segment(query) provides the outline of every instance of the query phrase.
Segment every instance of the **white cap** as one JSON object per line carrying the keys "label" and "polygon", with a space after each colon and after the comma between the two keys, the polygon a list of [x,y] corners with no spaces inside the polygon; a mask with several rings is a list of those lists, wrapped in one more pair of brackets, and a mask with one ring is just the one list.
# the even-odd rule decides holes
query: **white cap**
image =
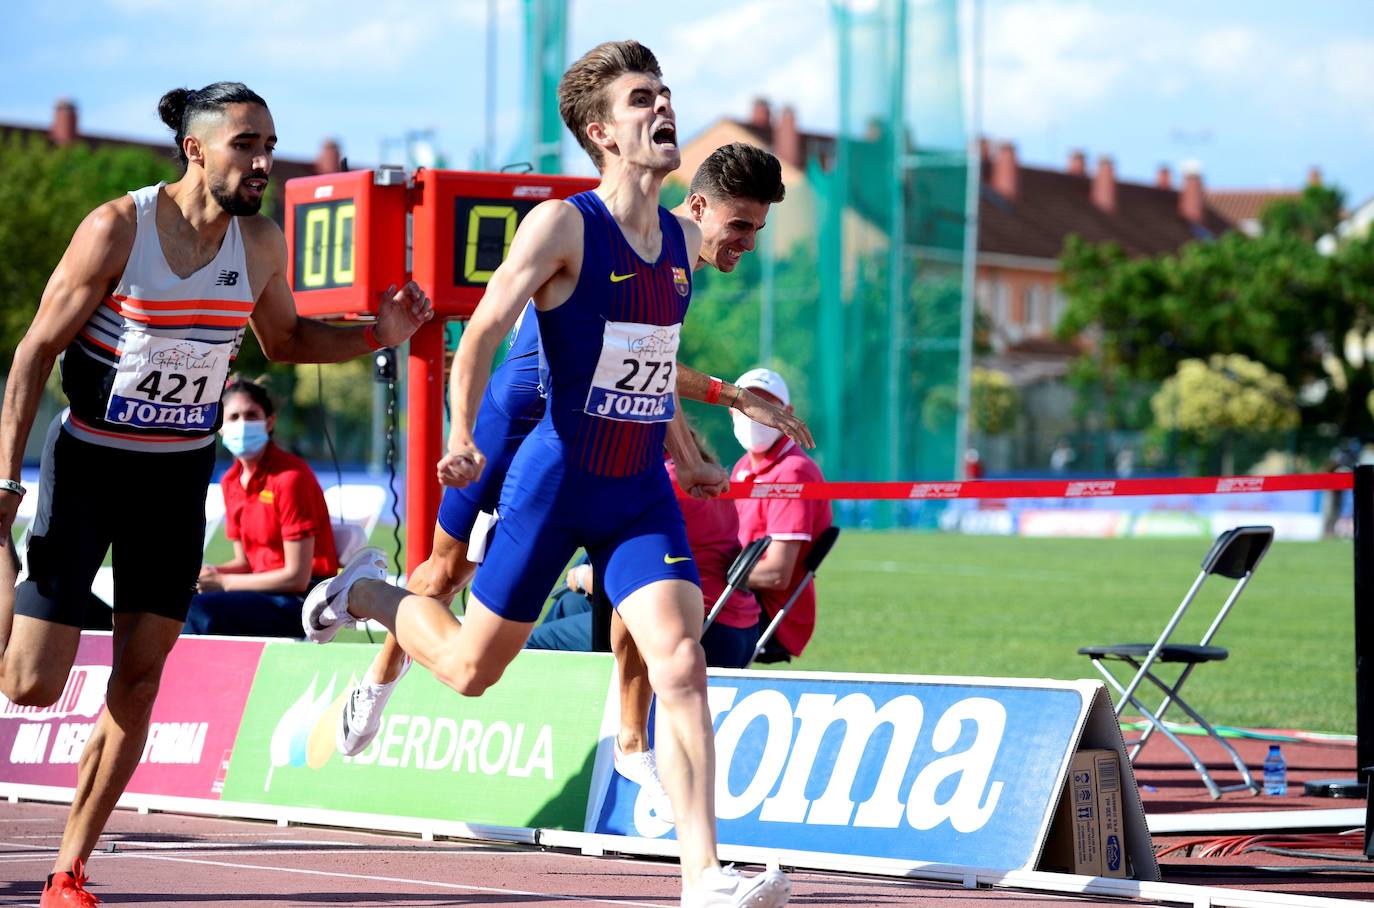
{"label": "white cap", "polygon": [[783,406],[789,405],[790,399],[788,387],[784,379],[776,372],[770,369],[760,367],[748,371],[739,377],[734,383],[740,388],[759,389],[767,392],[780,400]]}

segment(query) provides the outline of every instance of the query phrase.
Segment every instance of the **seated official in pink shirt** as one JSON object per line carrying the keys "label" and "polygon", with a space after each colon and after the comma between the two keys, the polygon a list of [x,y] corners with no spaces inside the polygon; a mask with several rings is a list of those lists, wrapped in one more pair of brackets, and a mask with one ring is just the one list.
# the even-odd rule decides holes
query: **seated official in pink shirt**
{"label": "seated official in pink shirt", "polygon": [[[734,501],[739,518],[739,539],[742,546],[767,534],[773,541],[751,573],[747,584],[762,605],[761,630],[786,603],[806,573],[803,561],[819,534],[834,523],[829,501],[788,499],[739,499]],[[733,466],[731,482],[820,482],[824,478],[817,464],[798,446],[775,429],[763,426],[732,410],[735,436],[747,453]],[[816,620],[816,599],[814,582],[809,581],[759,658],[759,662],[787,661],[801,654],[812,635]],[[792,413],[788,385],[777,372],[758,367],[743,374],[734,384],[747,389]]]}

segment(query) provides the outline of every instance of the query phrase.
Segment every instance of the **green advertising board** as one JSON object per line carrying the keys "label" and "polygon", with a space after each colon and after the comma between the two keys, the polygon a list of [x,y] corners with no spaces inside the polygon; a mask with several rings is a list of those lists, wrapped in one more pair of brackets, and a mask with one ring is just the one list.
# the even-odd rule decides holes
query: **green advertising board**
{"label": "green advertising board", "polygon": [[479,698],[461,697],[418,667],[406,675],[387,707],[380,733],[366,751],[346,759],[335,750],[335,732],[346,693],[372,660],[376,646],[340,643],[325,647],[283,642],[265,648],[234,747],[222,797],[233,801],[371,813],[504,826],[582,830],[598,739],[613,673],[613,662],[609,655],[535,651],[522,652],[496,685]]}

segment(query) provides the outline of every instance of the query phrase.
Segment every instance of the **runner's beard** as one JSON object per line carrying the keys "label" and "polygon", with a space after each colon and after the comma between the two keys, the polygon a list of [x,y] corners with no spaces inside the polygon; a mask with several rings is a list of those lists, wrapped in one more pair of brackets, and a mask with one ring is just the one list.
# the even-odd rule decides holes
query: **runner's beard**
{"label": "runner's beard", "polygon": [[236,193],[230,193],[225,180],[221,180],[211,184],[210,191],[212,196],[220,207],[228,214],[235,216],[247,216],[256,215],[260,210],[263,197],[252,199],[243,198]]}

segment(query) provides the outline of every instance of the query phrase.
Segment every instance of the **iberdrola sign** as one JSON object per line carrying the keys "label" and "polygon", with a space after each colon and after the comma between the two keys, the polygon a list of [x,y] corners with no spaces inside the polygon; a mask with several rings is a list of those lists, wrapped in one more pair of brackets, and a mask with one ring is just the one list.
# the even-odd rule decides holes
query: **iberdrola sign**
{"label": "iberdrola sign", "polygon": [[320,647],[283,642],[266,647],[232,755],[222,798],[227,800],[518,827],[582,829],[612,664],[602,656],[531,651],[518,657],[499,682],[479,698],[461,697],[418,667],[407,674],[387,706],[379,734],[366,751],[347,759],[335,750],[335,732],[349,687],[365,672],[376,647],[346,643]]}

